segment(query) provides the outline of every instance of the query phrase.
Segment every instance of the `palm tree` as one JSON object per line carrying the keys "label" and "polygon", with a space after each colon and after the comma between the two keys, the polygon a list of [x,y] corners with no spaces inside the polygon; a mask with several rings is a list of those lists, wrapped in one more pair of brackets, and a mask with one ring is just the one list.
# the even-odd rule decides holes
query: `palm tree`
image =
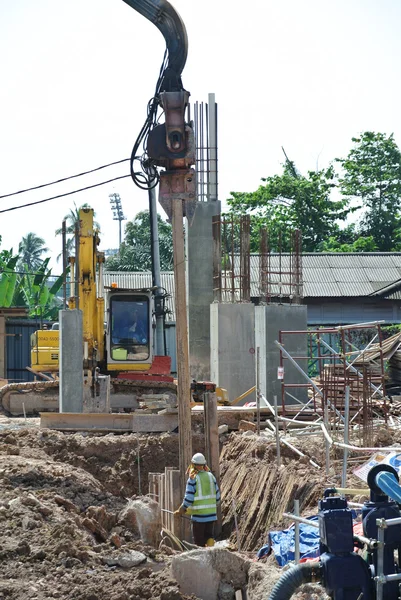
{"label": "palm tree", "polygon": [[[79,220],[79,210],[83,208],[90,208],[89,204],[85,203],[78,207],[76,205],[74,201],[74,209],[70,209],[67,215],[64,216],[63,221],[66,220],[66,230],[67,236],[66,244],[67,256],[71,256],[74,252],[75,246],[75,232],[76,224]],[[55,235],[62,235],[62,228],[58,228],[55,232]],[[100,225],[94,220],[93,224],[96,229],[100,230]],[[57,257],[57,261],[59,261],[63,253],[60,253]]]}
{"label": "palm tree", "polygon": [[20,257],[18,265],[18,268],[22,268],[25,264],[28,271],[33,272],[41,266],[42,262],[42,254],[49,250],[45,245],[45,240],[32,232],[29,232],[21,241],[19,244],[19,253]]}

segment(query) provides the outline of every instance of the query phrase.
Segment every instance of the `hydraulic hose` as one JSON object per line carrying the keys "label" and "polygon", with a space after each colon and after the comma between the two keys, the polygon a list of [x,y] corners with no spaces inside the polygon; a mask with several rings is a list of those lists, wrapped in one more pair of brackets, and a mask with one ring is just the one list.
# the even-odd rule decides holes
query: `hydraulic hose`
{"label": "hydraulic hose", "polygon": [[394,474],[386,471],[382,471],[377,474],[375,480],[376,485],[389,497],[395,501],[401,504],[401,487],[398,482]]}
{"label": "hydraulic hose", "polygon": [[309,583],[313,581],[320,582],[321,579],[319,563],[309,563],[299,564],[291,568],[283,574],[275,585],[269,597],[269,600],[289,600],[291,597],[302,584]]}
{"label": "hydraulic hose", "polygon": [[172,5],[166,0],[123,0],[131,7],[153,23],[161,32],[165,39],[168,52],[168,68],[179,78],[181,75],[186,62],[188,50],[188,40],[185,26],[180,16]]}

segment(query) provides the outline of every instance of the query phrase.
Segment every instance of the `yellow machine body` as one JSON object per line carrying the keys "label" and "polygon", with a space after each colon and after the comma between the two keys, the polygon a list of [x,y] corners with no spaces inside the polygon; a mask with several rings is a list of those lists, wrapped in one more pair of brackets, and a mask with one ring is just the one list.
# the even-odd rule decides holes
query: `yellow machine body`
{"label": "yellow machine body", "polygon": [[59,330],[38,330],[31,335],[31,368],[36,372],[57,372],[59,367]]}
{"label": "yellow machine body", "polygon": [[[71,296],[68,303],[70,309],[80,308],[83,314],[84,369],[89,369],[97,366],[111,374],[126,371],[149,371],[153,360],[152,330],[153,296],[150,290],[121,290],[114,286],[106,294],[107,311],[105,315],[105,301],[98,289],[102,289],[102,269],[104,261],[104,254],[98,251],[99,237],[93,223],[93,208],[80,208],[79,213],[79,230],[77,255],[70,258],[71,278]],[[31,368],[36,372],[57,372],[59,368],[59,330],[37,330],[31,337]],[[107,362],[105,342],[107,347]]]}

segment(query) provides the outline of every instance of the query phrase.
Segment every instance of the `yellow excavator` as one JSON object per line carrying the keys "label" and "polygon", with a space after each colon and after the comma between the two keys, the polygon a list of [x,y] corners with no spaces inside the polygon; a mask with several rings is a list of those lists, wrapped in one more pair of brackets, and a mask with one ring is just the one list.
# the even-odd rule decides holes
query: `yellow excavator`
{"label": "yellow excavator", "polygon": [[[103,290],[103,276],[104,254],[98,250],[99,236],[93,224],[93,208],[80,208],[79,213],[79,226],[78,230],[76,256],[70,257],[71,295],[67,304],[70,309],[80,308],[83,314],[84,371],[91,374],[89,381],[96,382],[95,371],[111,376],[112,394],[120,394],[116,408],[137,408],[144,397],[153,402],[164,401],[169,405],[175,405],[176,387],[171,371],[171,358],[167,356],[155,356],[153,352],[153,289],[122,289],[113,284],[107,289]],[[39,375],[44,374],[57,375],[59,368],[59,331],[55,328],[49,330],[38,330],[31,335],[31,370]]]}

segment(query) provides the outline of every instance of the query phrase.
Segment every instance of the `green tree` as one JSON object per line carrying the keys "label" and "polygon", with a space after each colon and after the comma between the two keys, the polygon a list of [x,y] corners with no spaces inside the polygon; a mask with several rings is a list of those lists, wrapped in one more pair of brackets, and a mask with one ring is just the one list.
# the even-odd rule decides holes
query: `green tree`
{"label": "green tree", "polygon": [[[134,219],[126,224],[124,242],[122,243],[118,254],[112,256],[107,259],[105,268],[110,271],[150,271],[152,267],[151,254],[150,218],[149,211],[142,211],[136,215]],[[172,269],[173,263],[173,254],[172,231],[171,225],[162,220],[161,215],[157,215],[159,239],[160,259],[161,270],[168,270]]]}
{"label": "green tree", "polygon": [[30,232],[20,241],[18,250],[20,257],[18,263],[18,268],[23,268],[23,264],[27,266],[28,271],[33,272],[41,265],[43,261],[42,257],[43,253],[48,252],[48,248],[45,245],[44,239],[38,236],[34,232]]}
{"label": "green tree", "polygon": [[339,180],[339,188],[344,199],[357,199],[359,203],[354,209],[362,209],[363,213],[356,230],[364,236],[373,238],[378,251],[390,251],[399,247],[399,240],[401,225],[401,221],[399,213],[401,204],[401,154],[392,134],[388,136],[386,134],[367,131],[352,139],[354,145],[345,159],[336,159],[342,166],[343,172]]}
{"label": "green tree", "polygon": [[[298,228],[302,231],[304,251],[317,251],[320,245],[331,236],[335,236],[340,228],[338,222],[344,220],[349,212],[347,199],[334,200],[330,197],[332,189],[336,186],[334,166],[318,171],[309,171],[307,176],[300,175],[292,161],[286,160],[282,175],[276,175],[261,179],[264,183],[255,192],[247,193],[233,192],[228,202],[232,212],[236,214],[251,212],[253,220],[253,231],[256,225],[263,225],[269,228],[272,248],[281,233],[284,239],[288,239],[289,231]],[[255,243],[251,246],[253,251],[257,251]],[[288,249],[283,245],[284,250]]]}

